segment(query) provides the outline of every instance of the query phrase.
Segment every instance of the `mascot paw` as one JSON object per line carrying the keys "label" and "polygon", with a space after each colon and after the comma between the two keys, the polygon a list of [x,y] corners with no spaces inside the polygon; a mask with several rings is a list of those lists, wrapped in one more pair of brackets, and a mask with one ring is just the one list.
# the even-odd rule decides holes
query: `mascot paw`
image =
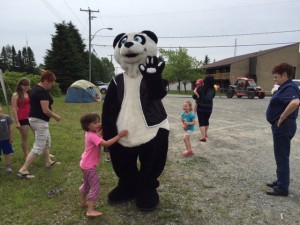
{"label": "mascot paw", "polygon": [[108,195],[108,203],[113,204],[118,204],[127,202],[132,200],[136,197],[135,196],[133,191],[131,192],[127,190],[123,189],[118,186],[112,190]]}
{"label": "mascot paw", "polygon": [[157,207],[159,203],[159,196],[156,190],[152,190],[147,192],[141,193],[139,193],[136,198],[136,204],[137,208],[141,211],[152,211],[156,210]]}
{"label": "mascot paw", "polygon": [[146,76],[151,76],[156,75],[161,77],[162,72],[164,68],[165,64],[163,61],[159,61],[157,57],[155,56],[147,56],[146,60],[146,64],[145,66],[142,64],[139,65],[139,68],[143,76],[148,77]]}

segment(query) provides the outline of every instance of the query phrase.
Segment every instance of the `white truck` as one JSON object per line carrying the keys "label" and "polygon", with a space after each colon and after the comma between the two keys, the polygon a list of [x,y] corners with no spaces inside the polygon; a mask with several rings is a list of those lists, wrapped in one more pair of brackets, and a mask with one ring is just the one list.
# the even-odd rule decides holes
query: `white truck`
{"label": "white truck", "polygon": [[101,94],[106,94],[108,87],[109,84],[107,83],[101,83],[97,85],[98,89],[99,89]]}

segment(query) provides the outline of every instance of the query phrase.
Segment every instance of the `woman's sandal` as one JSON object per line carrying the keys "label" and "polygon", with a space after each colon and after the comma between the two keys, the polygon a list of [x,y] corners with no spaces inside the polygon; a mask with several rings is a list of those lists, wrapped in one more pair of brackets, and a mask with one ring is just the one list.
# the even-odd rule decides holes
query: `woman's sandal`
{"label": "woman's sandal", "polygon": [[186,150],[181,154],[184,156],[188,156],[194,154],[192,150]]}
{"label": "woman's sandal", "polygon": [[35,176],[29,173],[18,173],[17,176],[22,179],[31,179],[35,178]]}
{"label": "woman's sandal", "polygon": [[204,142],[206,142],[206,138],[199,138],[199,141]]}
{"label": "woman's sandal", "polygon": [[62,188],[58,189],[55,189],[48,192],[48,197],[54,197],[58,194],[64,191],[63,190]]}

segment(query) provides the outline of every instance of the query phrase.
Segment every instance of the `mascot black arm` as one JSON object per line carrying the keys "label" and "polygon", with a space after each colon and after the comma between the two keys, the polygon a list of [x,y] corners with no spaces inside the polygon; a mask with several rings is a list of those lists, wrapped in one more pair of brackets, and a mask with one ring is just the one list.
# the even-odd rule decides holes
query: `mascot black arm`
{"label": "mascot black arm", "polygon": [[146,84],[149,91],[148,94],[150,99],[155,100],[162,99],[166,96],[167,92],[166,88],[167,86],[167,81],[164,79],[162,79],[162,72],[164,68],[165,64],[163,61],[159,61],[157,57],[155,56],[148,56],[146,59],[146,65],[141,64],[140,63],[139,68],[142,74]]}
{"label": "mascot black arm", "polygon": [[117,87],[113,80],[110,83],[104,100],[102,114],[102,124],[103,136],[104,140],[108,140],[112,138],[118,134],[118,132],[116,124],[117,119],[120,109],[118,102]]}

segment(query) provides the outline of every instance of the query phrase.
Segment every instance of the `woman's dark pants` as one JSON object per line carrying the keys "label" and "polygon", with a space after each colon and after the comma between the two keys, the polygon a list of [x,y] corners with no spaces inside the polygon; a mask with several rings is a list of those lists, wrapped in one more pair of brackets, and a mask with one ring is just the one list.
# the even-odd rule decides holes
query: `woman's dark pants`
{"label": "woman's dark pants", "polygon": [[294,136],[296,132],[297,127],[296,122],[295,120],[287,119],[282,123],[280,127],[279,127],[275,124],[272,125],[273,142],[274,146],[274,151],[275,159],[277,167],[276,171],[277,177],[277,183],[280,189],[285,190],[283,191],[288,191],[290,180],[290,176],[289,159],[290,153],[291,141]]}

